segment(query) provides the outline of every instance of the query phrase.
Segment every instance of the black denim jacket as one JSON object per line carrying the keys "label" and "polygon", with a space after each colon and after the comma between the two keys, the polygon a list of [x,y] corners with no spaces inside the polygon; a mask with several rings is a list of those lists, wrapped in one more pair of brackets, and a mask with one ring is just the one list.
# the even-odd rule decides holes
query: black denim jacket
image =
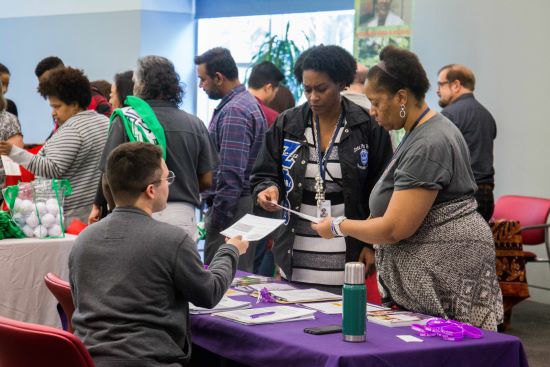
{"label": "black denim jacket", "polygon": [[[346,123],[338,147],[338,152],[342,173],[345,208],[345,216],[350,219],[366,219],[370,214],[368,202],[370,193],[392,155],[392,148],[389,134],[373,120],[365,109],[342,97]],[[262,191],[271,186],[278,186],[280,202],[287,198],[291,209],[299,210],[302,199],[302,184],[309,156],[309,151],[304,133],[311,111],[307,102],[305,104],[283,112],[266,134],[265,142],[256,161],[251,177],[254,198]],[[275,234],[273,251],[276,264],[281,267],[288,279],[292,280],[292,248],[294,241],[294,230],[296,223],[296,216],[291,215]],[[362,248],[369,245],[351,237],[346,237],[346,261],[357,261]],[[257,205],[256,212],[265,216],[271,216]]]}

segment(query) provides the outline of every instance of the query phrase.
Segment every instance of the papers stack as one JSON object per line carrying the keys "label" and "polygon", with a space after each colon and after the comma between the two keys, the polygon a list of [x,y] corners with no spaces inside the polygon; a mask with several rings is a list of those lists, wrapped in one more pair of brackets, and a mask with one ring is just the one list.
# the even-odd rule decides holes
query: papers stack
{"label": "papers stack", "polygon": [[232,282],[231,286],[244,286],[253,284],[257,284],[273,282],[273,278],[271,277],[262,276],[256,275],[247,275],[249,276],[238,277],[234,278]]}
{"label": "papers stack", "polygon": [[270,291],[270,294],[278,301],[285,303],[293,303],[316,302],[324,301],[341,300],[343,296],[337,295],[332,293],[311,288],[307,289],[279,290]]}
{"label": "papers stack", "polygon": [[195,306],[191,303],[189,303],[190,314],[208,314],[223,311],[246,309],[251,307],[251,302],[240,301],[234,300],[226,296],[224,296],[220,301],[214,308],[210,309]]}
{"label": "papers stack", "polygon": [[247,325],[264,324],[297,321],[314,319],[315,310],[300,308],[289,306],[274,306],[272,307],[268,307],[251,309],[220,312],[214,313],[213,316],[220,317],[232,321]]}
{"label": "papers stack", "polygon": [[413,324],[425,324],[431,316],[410,312],[405,311],[387,310],[379,310],[367,312],[367,321],[389,327],[394,327],[409,326]]}
{"label": "papers stack", "polygon": [[[343,305],[342,301],[334,301],[332,302],[322,302],[308,303],[300,304],[301,306],[316,310],[326,314],[342,314],[342,309]],[[368,312],[384,310],[392,310],[389,308],[378,306],[373,304],[367,303],[366,311]]]}

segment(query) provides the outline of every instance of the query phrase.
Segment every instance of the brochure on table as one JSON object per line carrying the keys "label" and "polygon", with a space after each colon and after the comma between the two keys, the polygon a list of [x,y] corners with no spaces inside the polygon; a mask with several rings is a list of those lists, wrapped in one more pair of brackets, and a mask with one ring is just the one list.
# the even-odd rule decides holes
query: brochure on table
{"label": "brochure on table", "polygon": [[208,314],[223,311],[251,308],[251,302],[239,301],[235,300],[228,297],[224,296],[216,306],[211,309],[204,308],[198,307],[191,303],[189,303],[189,309],[191,314]]}
{"label": "brochure on table", "polygon": [[271,307],[267,307],[230,311],[213,313],[212,315],[218,317],[248,325],[266,324],[273,323],[287,322],[314,319],[315,310],[290,306],[273,306]]}

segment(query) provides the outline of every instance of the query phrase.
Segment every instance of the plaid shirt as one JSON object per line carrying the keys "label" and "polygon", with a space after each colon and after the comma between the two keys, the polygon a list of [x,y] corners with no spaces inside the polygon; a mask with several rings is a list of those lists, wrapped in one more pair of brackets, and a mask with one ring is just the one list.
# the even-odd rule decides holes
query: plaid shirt
{"label": "plaid shirt", "polygon": [[251,194],[249,178],[253,166],[262,144],[267,125],[258,103],[255,98],[246,90],[244,86],[240,85],[224,96],[214,113],[209,128],[209,134],[219,153],[219,165],[213,179],[212,189],[205,192],[203,196],[207,202],[212,204],[212,224],[215,229],[223,230],[231,223],[239,198]]}

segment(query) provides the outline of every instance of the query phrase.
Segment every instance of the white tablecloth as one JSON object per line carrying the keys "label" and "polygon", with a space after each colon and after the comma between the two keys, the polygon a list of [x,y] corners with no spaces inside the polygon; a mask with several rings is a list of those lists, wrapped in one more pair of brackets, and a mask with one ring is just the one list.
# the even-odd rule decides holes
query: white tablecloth
{"label": "white tablecloth", "polygon": [[44,276],[49,272],[53,272],[63,279],[68,280],[68,258],[76,236],[66,235],[66,238],[52,239],[8,239],[0,240],[0,315],[6,317],[22,321],[58,327],[62,326],[56,308],[57,302],[55,298],[47,288],[44,281]]}

